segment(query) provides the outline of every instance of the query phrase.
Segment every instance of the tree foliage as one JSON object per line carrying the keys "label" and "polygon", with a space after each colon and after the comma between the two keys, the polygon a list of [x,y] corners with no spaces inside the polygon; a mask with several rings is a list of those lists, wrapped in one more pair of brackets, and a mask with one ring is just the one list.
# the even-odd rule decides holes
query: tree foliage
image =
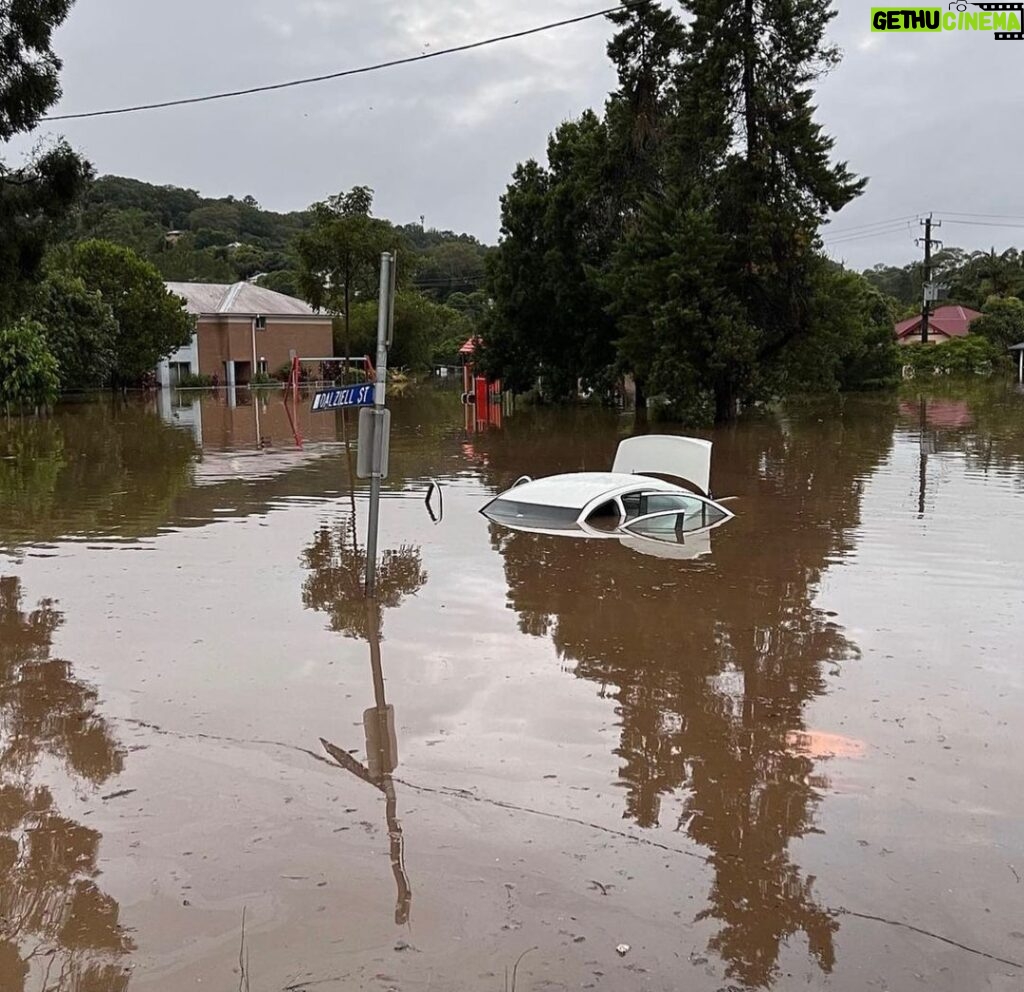
{"label": "tree foliage", "polygon": [[299,263],[298,284],[304,296],[313,307],[340,315],[344,326],[342,346],[346,355],[351,353],[351,312],[354,301],[375,299],[379,278],[380,257],[383,252],[399,247],[399,234],[389,222],[372,217],[373,190],[364,186],[356,186],[346,193],[340,193],[314,205],[311,212],[313,219],[311,228],[296,239],[295,248]]}
{"label": "tree foliage", "polygon": [[[15,169],[0,160],[0,319],[13,317],[25,309],[48,245],[91,178],[91,167],[64,142],[59,141],[32,156],[24,166]],[[12,2],[0,3],[0,145],[16,135],[31,131],[60,95],[59,74],[61,62],[51,48],[52,34],[67,16],[73,0],[42,0],[38,3]]]}
{"label": "tree foliage", "polygon": [[81,390],[108,386],[116,364],[117,321],[110,306],[99,292],[88,288],[82,279],[67,272],[56,269],[48,274],[40,286],[31,312],[42,328],[47,346],[58,361],[61,391]]}
{"label": "tree foliage", "polygon": [[37,322],[22,318],[12,324],[0,327],[0,407],[6,415],[28,409],[36,409],[50,405],[55,401],[60,386],[58,362],[47,347],[42,328]]}
{"label": "tree foliage", "polygon": [[68,260],[68,271],[91,290],[99,292],[110,307],[117,325],[111,384],[121,386],[134,385],[155,368],[158,362],[190,341],[194,322],[183,308],[183,301],[167,291],[160,275],[154,267],[127,249],[111,243],[96,240],[80,243],[71,250]]}
{"label": "tree foliage", "polygon": [[[403,290],[396,295],[394,340],[389,353],[389,361],[392,367],[422,370],[434,364],[452,364],[457,361],[459,348],[473,333],[473,324],[466,316],[449,306],[436,303],[412,290]],[[378,304],[376,300],[356,303],[351,312],[351,329],[353,354],[376,355]],[[343,343],[336,342],[336,351]]]}
{"label": "tree foliage", "polygon": [[972,335],[978,335],[988,340],[1000,350],[1004,351],[1014,345],[1024,342],[1024,301],[1015,296],[991,296],[985,303],[983,316],[972,323],[971,328]]}
{"label": "tree foliage", "polygon": [[711,409],[718,420],[731,417],[739,405],[770,395],[790,380],[785,359],[822,326],[815,318],[823,278],[818,226],[859,193],[865,184],[832,157],[833,141],[813,118],[812,85],[839,58],[824,36],[834,12],[827,0],[802,0],[782,6],[763,0],[744,0],[741,11],[721,0],[682,0],[680,13],[653,3],[612,15],[620,29],[608,48],[619,78],[602,117],[589,113],[558,130],[549,144],[547,167],[529,161],[518,168],[502,203],[502,238],[490,271],[495,313],[487,332],[488,362],[517,387],[541,375],[554,395],[575,392],[576,383],[606,383],[613,371],[633,374],[640,403],[644,385],[690,409]]}

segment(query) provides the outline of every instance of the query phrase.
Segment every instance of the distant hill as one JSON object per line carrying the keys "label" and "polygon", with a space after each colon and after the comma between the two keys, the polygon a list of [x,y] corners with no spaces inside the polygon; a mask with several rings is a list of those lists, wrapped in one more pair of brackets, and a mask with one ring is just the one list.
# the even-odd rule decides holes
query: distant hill
{"label": "distant hill", "polygon": [[[209,198],[192,189],[155,185],[125,177],[103,176],[92,185],[78,220],[77,238],[103,238],[129,247],[154,264],[168,281],[232,282],[257,278],[259,284],[297,296],[291,242],[311,222],[308,211],[279,213],[263,209],[252,196]],[[423,294],[442,302],[454,293],[469,294],[482,287],[487,247],[470,235],[423,229],[419,224],[398,227],[414,253],[415,282]]]}

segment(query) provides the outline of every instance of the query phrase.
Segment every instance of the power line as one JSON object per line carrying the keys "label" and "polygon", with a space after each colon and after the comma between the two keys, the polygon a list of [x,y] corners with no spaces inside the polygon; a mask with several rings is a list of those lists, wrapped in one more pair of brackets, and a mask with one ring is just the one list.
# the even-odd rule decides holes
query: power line
{"label": "power line", "polygon": [[887,226],[894,223],[899,223],[911,221],[917,218],[919,214],[910,214],[900,217],[892,218],[885,220],[862,224],[846,228],[842,228],[836,229],[826,228],[826,232],[830,235],[842,235],[872,228]]}
{"label": "power line", "polygon": [[194,97],[103,110],[43,117],[40,121],[48,123],[127,114],[210,102],[297,87],[354,76],[425,61],[534,35],[647,5],[654,0],[629,0],[616,6],[523,30],[436,51],[317,76]]}
{"label": "power line", "polygon": [[827,245],[838,245],[860,240],[871,239],[893,235],[900,234],[910,229],[912,221],[906,221],[887,228],[869,231],[832,238],[823,238],[823,242]]}
{"label": "power line", "polygon": [[939,211],[941,214],[952,217],[967,217],[1009,220],[1024,220],[1024,215],[998,214],[991,214],[971,212]]}
{"label": "power line", "polygon": [[1019,229],[1024,228],[1024,223],[1003,223],[988,221],[979,221],[959,220],[946,218],[944,223],[970,226],[993,227],[998,228]]}

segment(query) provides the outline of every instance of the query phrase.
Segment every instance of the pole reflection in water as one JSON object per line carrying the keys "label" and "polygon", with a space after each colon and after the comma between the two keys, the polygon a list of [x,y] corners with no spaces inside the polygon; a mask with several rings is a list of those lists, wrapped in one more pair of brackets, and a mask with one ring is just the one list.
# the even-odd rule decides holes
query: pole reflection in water
{"label": "pole reflection in water", "polygon": [[349,772],[378,789],[385,797],[386,819],[390,849],[389,853],[397,890],[395,921],[397,925],[405,925],[411,917],[412,891],[404,861],[404,841],[401,824],[397,812],[397,797],[392,775],[398,764],[398,750],[394,719],[394,708],[387,703],[382,663],[379,629],[374,620],[378,612],[378,604],[372,600],[366,600],[367,626],[375,705],[364,712],[367,765],[362,765],[345,750],[322,738],[321,744],[330,756]]}
{"label": "pole reflection in water", "polygon": [[387,704],[381,650],[384,609],[398,607],[406,596],[414,594],[427,580],[418,547],[406,545],[383,552],[378,570],[377,597],[369,600],[363,595],[367,554],[358,545],[354,515],[334,526],[323,524],[302,557],[309,574],[303,585],[304,607],[328,614],[331,629],[352,638],[365,639],[369,645],[374,698],[374,706],[364,712],[367,764],[361,764],[345,749],[321,737],[323,749],[344,769],[380,791],[385,799],[391,863],[397,889],[395,920],[400,926],[410,921],[412,893],[404,862],[404,840],[397,812],[397,798],[392,775],[398,762],[393,706]]}
{"label": "pole reflection in water", "polygon": [[126,992],[130,980],[124,959],[134,946],[119,924],[119,904],[97,886],[100,834],[62,814],[55,796],[41,779],[46,762],[58,761],[77,784],[97,789],[123,770],[123,753],[104,718],[98,714],[96,690],[75,677],[70,662],[50,657],[52,637],[64,619],[51,601],[42,600],[33,611],[23,611],[20,579],[0,577],[0,988],[3,992],[50,991]]}

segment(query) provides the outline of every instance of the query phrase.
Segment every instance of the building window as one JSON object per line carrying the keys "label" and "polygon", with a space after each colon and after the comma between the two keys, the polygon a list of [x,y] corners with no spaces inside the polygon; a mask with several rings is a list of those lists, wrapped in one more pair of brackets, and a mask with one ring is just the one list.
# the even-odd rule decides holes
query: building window
{"label": "building window", "polygon": [[255,317],[255,330],[260,331],[266,330],[267,326],[267,319],[265,315],[259,315]]}

